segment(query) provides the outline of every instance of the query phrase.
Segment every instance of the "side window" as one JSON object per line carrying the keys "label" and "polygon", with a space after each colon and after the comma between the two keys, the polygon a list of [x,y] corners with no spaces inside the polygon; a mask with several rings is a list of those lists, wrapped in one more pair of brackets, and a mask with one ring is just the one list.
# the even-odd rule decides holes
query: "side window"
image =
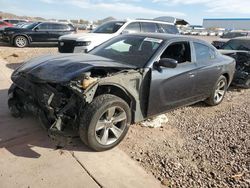
{"label": "side window", "polygon": [[39,25],[38,28],[40,30],[48,30],[49,28],[49,24],[45,23],[43,23]]}
{"label": "side window", "polygon": [[158,24],[159,30],[159,32],[163,33],[174,34],[178,34],[179,32],[176,26],[175,25],[163,24]]}
{"label": "side window", "polygon": [[124,30],[126,32],[127,31],[129,33],[136,33],[140,32],[140,26],[139,22],[132,22],[134,23],[130,23]]}
{"label": "side window", "polygon": [[176,42],[171,44],[166,48],[166,49],[161,56],[161,60],[163,58],[169,58],[177,60],[180,65],[180,63],[191,62],[191,56],[190,43],[188,42]]}
{"label": "side window", "polygon": [[142,32],[151,33],[153,33],[158,32],[158,28],[156,24],[155,23],[141,22],[141,24]]}
{"label": "side window", "polygon": [[54,30],[67,30],[68,28],[68,26],[64,24],[56,24],[54,23],[52,24],[53,23],[49,24],[49,29]]}
{"label": "side window", "polygon": [[47,25],[49,25],[48,29],[49,27],[49,30],[60,30],[60,25],[58,24],[51,23]]}
{"label": "side window", "polygon": [[196,60],[199,62],[205,62],[215,58],[216,54],[216,52],[211,48],[203,44],[194,42],[195,53],[196,55]]}

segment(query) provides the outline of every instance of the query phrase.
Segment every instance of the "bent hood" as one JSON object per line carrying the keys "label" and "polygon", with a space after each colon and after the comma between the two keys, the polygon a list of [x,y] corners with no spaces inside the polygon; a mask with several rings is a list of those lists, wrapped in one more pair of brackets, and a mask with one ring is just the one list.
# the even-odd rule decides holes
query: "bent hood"
{"label": "bent hood", "polygon": [[45,56],[33,59],[26,63],[20,67],[12,74],[12,79],[14,83],[19,76],[23,76],[29,79],[34,82],[43,82],[58,83],[67,82],[78,77],[83,73],[88,71],[93,68],[105,69],[110,68],[121,70],[135,68],[134,66],[120,63],[110,59],[105,58],[98,56],[87,54],[75,54],[65,55],[60,54],[60,55],[49,56]]}

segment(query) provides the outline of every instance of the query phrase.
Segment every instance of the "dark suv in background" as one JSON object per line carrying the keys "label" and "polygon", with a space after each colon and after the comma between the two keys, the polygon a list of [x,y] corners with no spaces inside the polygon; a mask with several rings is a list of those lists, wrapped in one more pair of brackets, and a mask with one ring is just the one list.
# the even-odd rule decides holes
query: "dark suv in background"
{"label": "dark suv in background", "polygon": [[231,39],[239,37],[246,37],[250,36],[250,31],[232,31],[230,32],[224,33],[221,37],[221,38],[217,40],[212,42],[212,45],[216,47],[217,49],[221,49],[225,43],[229,41]]}
{"label": "dark suv in background", "polygon": [[15,27],[11,28],[5,28],[3,34],[3,41],[8,42],[12,45],[14,45],[21,48],[27,46],[32,43],[56,43],[58,42],[58,38],[63,35],[75,33],[77,31],[76,30],[72,24],[65,23],[51,22],[37,22],[24,26],[26,27],[19,28]]}

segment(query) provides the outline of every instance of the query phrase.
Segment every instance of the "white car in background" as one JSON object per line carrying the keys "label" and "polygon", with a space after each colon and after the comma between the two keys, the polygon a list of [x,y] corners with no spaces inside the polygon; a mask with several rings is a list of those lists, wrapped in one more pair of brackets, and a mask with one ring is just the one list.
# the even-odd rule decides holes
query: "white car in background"
{"label": "white car in background", "polygon": [[209,34],[207,30],[200,30],[199,34],[197,35],[204,36],[208,36]]}
{"label": "white car in background", "polygon": [[177,27],[173,23],[151,20],[145,20],[141,19],[139,20],[117,21],[113,21],[107,22],[101,25],[95,29],[90,33],[82,33],[66,35],[60,37],[59,39],[58,46],[59,52],[64,53],[83,53],[87,52],[112,38],[121,34],[138,33],[142,32],[151,33],[160,33],[179,34]]}

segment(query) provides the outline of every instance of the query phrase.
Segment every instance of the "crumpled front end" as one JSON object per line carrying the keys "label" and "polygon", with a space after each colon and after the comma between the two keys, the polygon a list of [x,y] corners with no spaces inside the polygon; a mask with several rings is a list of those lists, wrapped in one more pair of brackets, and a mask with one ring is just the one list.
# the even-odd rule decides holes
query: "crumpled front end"
{"label": "crumpled front end", "polygon": [[[75,136],[77,132],[78,125],[79,109],[85,105],[85,101],[83,91],[78,86],[74,86],[74,82],[66,84],[40,83],[36,83],[31,81],[23,76],[17,78],[14,83],[9,90],[9,101],[8,99],[9,108],[13,116],[18,117],[22,117],[26,113],[31,113],[38,117],[43,126],[49,131],[49,136],[56,140],[59,145],[64,141],[65,134],[71,136]],[[64,135],[61,133],[64,132]]]}
{"label": "crumpled front end", "polygon": [[144,117],[141,111],[139,90],[140,90],[143,78],[140,72],[132,69],[120,71],[111,68],[107,71],[98,69],[92,69],[92,70],[81,74],[81,76],[67,82],[58,82],[58,83],[42,81],[38,79],[34,79],[33,75],[13,73],[12,78],[14,83],[9,90],[9,99],[8,101],[10,110],[13,116],[17,117],[21,117],[26,113],[31,113],[39,118],[42,123],[49,133],[50,137],[57,141],[57,145],[63,146],[68,143],[68,138],[78,136],[79,121],[82,113],[84,113],[85,105],[92,102],[94,98],[98,93],[100,94],[113,91],[112,84],[121,86],[122,89],[126,87],[126,91],[134,97],[136,102],[134,104],[137,108],[135,109],[136,117],[141,120]]}

